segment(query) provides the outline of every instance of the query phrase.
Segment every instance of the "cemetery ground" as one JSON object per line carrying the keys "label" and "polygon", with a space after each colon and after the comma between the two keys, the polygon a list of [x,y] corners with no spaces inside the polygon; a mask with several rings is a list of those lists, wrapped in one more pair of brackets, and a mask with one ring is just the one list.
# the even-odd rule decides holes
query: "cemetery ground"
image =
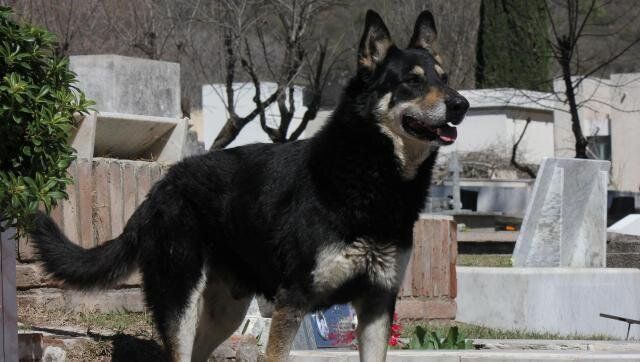
{"label": "cemetery ground", "polygon": [[[64,342],[53,342],[67,351],[67,361],[109,361],[135,361],[158,360],[163,356],[159,338],[153,327],[151,316],[148,312],[130,312],[124,311],[107,313],[95,312],[74,312],[47,308],[43,305],[18,305],[19,329],[23,332],[31,331],[40,333],[45,332],[45,336],[54,338]],[[549,333],[539,333],[524,331],[513,331],[496,329],[446,320],[440,321],[400,320],[403,330],[403,337],[408,337],[417,325],[425,327],[429,332],[434,331],[441,336],[445,335],[450,327],[457,326],[462,336],[472,341],[475,349],[497,348],[486,344],[514,345],[516,349],[537,349],[548,344],[553,345],[559,343],[566,346],[568,341],[606,341],[612,338],[600,335],[585,336],[571,335],[565,336]],[[229,357],[224,354],[229,352],[231,346],[227,342],[215,353],[222,361]],[[522,340],[528,340],[527,346],[521,348]],[[539,342],[530,342],[535,339]]]}

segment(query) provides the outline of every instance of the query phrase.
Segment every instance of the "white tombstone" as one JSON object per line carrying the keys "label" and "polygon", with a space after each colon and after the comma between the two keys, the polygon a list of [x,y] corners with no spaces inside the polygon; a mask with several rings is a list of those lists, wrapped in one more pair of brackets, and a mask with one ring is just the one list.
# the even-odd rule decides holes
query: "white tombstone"
{"label": "white tombstone", "polygon": [[630,235],[640,236],[640,214],[630,214],[625,217],[609,227],[607,231],[621,234]]}
{"label": "white tombstone", "polygon": [[545,158],[542,163],[535,183],[532,197],[528,205],[513,255],[513,265],[517,267],[606,267],[606,222],[608,173],[610,166],[610,161],[555,158]]}

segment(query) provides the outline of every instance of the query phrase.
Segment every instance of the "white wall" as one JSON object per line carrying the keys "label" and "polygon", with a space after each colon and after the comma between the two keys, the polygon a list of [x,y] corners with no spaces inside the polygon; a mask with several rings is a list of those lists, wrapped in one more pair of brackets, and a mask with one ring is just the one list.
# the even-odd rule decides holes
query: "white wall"
{"label": "white wall", "polygon": [[505,157],[510,157],[513,144],[517,141],[528,118],[532,119],[519,146],[518,151],[519,159],[529,163],[538,163],[545,157],[554,157],[554,148],[553,113],[545,105],[550,102],[546,100],[547,94],[536,92],[526,92],[510,89],[485,89],[460,92],[470,101],[470,108],[464,120],[458,127],[458,140],[452,145],[441,149],[442,154],[447,154],[454,151],[461,153],[491,149],[504,153]]}
{"label": "white wall", "polygon": [[[205,148],[209,148],[224,125],[228,117],[226,106],[226,93],[224,84],[215,84],[202,86],[203,118],[203,137]],[[260,126],[259,116],[244,127],[238,136],[228,147],[232,147],[259,142],[272,142]],[[249,113],[256,107],[253,101],[254,87],[249,83],[234,83],[236,111],[241,117]],[[302,87],[295,86],[294,91],[294,101],[295,109],[294,116],[289,128],[290,135],[300,123],[306,109],[303,105],[302,98]],[[267,124],[276,128],[279,123],[279,111],[276,103],[266,109]],[[269,97],[276,89],[276,83],[263,82],[261,86],[261,96],[263,100]]]}
{"label": "white wall", "polygon": [[[640,134],[640,72],[630,74],[612,74],[609,79],[589,78],[584,80],[576,91],[576,99],[583,104],[579,110],[582,130],[585,136],[598,135],[611,135],[611,158],[612,163],[610,187],[614,190],[640,192]],[[575,141],[571,128],[571,119],[566,105],[560,103],[562,107],[554,112],[555,123],[556,155],[560,157],[573,157],[575,153]],[[560,100],[564,99],[564,83],[557,79],[554,83],[554,89],[560,96]]]}
{"label": "white wall", "polygon": [[[618,338],[624,338],[626,333],[626,323],[599,317],[599,313],[613,314],[633,319],[640,319],[640,270],[632,268],[625,269],[607,268],[499,268],[457,267],[458,294],[456,300],[458,307],[456,320],[467,323],[508,330],[524,330],[565,335],[578,334],[583,336],[596,335],[606,335]],[[632,325],[629,337],[640,338],[640,326]]]}

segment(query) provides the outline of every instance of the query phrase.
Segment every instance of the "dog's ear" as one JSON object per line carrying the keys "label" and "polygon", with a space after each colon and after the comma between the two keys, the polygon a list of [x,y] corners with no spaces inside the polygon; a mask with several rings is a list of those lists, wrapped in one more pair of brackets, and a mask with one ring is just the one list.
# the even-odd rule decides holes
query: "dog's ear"
{"label": "dog's ear", "polygon": [[416,21],[413,34],[409,43],[409,48],[423,48],[431,51],[437,39],[437,32],[433,15],[430,11],[424,10],[419,16]]}
{"label": "dog's ear", "polygon": [[360,42],[358,53],[358,68],[373,71],[377,65],[384,59],[389,49],[392,45],[390,34],[381,17],[375,11],[368,10],[366,14],[365,27],[363,35]]}

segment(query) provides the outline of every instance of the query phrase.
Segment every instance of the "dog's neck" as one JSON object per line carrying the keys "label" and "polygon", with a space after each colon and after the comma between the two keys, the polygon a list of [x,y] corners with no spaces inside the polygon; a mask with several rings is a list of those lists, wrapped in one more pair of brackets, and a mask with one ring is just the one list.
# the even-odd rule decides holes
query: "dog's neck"
{"label": "dog's neck", "polygon": [[395,154],[404,179],[409,180],[413,179],[416,175],[418,168],[437,147],[430,143],[414,139],[407,136],[403,136],[393,129],[393,126],[380,122],[379,127],[382,133],[390,139],[393,144]]}

